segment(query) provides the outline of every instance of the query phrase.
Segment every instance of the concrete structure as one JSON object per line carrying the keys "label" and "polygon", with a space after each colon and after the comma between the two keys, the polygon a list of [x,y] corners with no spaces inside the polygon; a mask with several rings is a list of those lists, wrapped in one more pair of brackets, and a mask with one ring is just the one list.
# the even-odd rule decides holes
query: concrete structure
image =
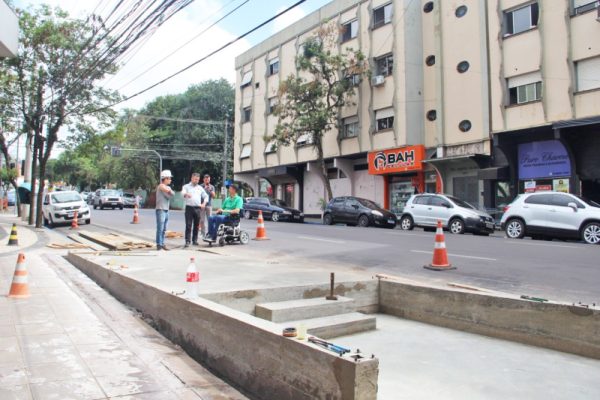
{"label": "concrete structure", "polygon": [[[335,0],[244,53],[236,59],[236,110],[234,160],[235,178],[249,184],[257,194],[281,198],[311,215],[320,213],[319,200],[325,197],[325,189],[314,162],[317,152],[305,141],[275,150],[263,139],[274,131],[278,119],[268,110],[276,103],[279,81],[296,72],[295,61],[297,50],[324,20],[339,24],[343,33],[335,52],[349,48],[360,49],[371,61],[373,77],[358,84],[355,106],[342,109],[340,124],[349,128],[325,134],[324,151],[328,164],[334,195],[354,195],[372,199],[399,214],[410,194],[417,192],[448,192],[485,208],[498,208],[524,190],[543,190],[552,187],[600,199],[600,160],[594,153],[600,146],[600,135],[595,134],[600,123],[599,93],[600,83],[600,48],[595,40],[600,32],[597,1],[575,0],[538,1],[518,0],[411,1],[407,0]],[[399,154],[412,160],[403,166],[395,165]]]}
{"label": "concrete structure", "polygon": [[14,57],[17,55],[18,45],[18,33],[19,35],[18,19],[16,15],[10,7],[2,0],[0,0],[0,27],[2,27],[0,30],[0,57]]}

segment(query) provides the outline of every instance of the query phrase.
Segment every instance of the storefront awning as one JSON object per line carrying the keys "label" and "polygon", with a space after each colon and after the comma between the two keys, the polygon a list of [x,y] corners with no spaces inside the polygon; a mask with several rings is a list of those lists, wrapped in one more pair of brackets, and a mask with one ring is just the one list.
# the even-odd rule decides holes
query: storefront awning
{"label": "storefront awning", "polygon": [[589,118],[580,119],[574,120],[560,121],[553,124],[552,126],[554,129],[558,129],[584,126],[600,124],[600,117],[591,117]]}
{"label": "storefront awning", "polygon": [[434,165],[440,165],[452,163],[458,163],[467,161],[471,161],[477,164],[479,168],[487,167],[491,158],[489,155],[481,154],[474,154],[470,155],[451,156],[447,157],[427,159],[422,161],[424,163],[428,163]]}

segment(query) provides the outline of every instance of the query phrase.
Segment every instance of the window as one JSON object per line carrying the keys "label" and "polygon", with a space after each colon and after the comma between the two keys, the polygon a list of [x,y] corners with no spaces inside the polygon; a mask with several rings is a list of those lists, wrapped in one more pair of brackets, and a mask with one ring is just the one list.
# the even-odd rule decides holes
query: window
{"label": "window", "polygon": [[241,151],[240,155],[240,159],[249,158],[251,154],[251,144],[244,144]]}
{"label": "window", "polygon": [[252,113],[252,109],[251,107],[247,107],[243,109],[242,122],[243,123],[249,122],[251,121]]}
{"label": "window", "polygon": [[361,81],[361,75],[359,74],[349,74],[351,75],[347,75],[345,78],[349,83],[350,86],[355,87],[360,85]]}
{"label": "window", "polygon": [[392,107],[380,110],[375,112],[376,120],[376,130],[377,132],[389,129],[393,129],[394,119],[394,111]]}
{"label": "window", "polygon": [[269,61],[269,76],[277,74],[279,71],[279,58],[277,57],[270,60]]}
{"label": "window", "polygon": [[357,137],[359,133],[359,120],[357,115],[352,117],[344,118],[342,124],[342,131],[341,138],[348,138]]}
{"label": "window", "polygon": [[459,73],[463,73],[469,70],[470,64],[466,61],[461,61],[457,66],[457,70]]}
{"label": "window", "polygon": [[430,55],[426,58],[425,62],[427,66],[432,66],[434,65],[436,60],[434,55]]}
{"label": "window", "polygon": [[296,143],[298,147],[304,146],[312,144],[312,137],[309,135],[311,134],[304,134],[299,136]]}
{"label": "window", "polygon": [[582,91],[600,88],[600,57],[596,57],[588,59],[579,61],[575,63],[577,86],[577,91]]}
{"label": "window", "polygon": [[465,16],[468,10],[467,6],[463,5],[460,5],[455,11],[455,16],[458,18]]}
{"label": "window", "polygon": [[391,22],[392,12],[392,4],[390,3],[380,7],[373,10],[373,29],[378,28]]}
{"label": "window", "polygon": [[509,104],[513,105],[516,104],[522,104],[538,100],[540,100],[542,95],[542,90],[541,73],[538,71],[531,73],[522,75],[508,79],[509,97]]}
{"label": "window", "polygon": [[424,205],[428,204],[429,198],[433,196],[416,196],[413,201],[413,204],[417,204]]}
{"label": "window", "polygon": [[271,141],[267,142],[264,153],[266,153],[267,154],[276,152],[277,148],[275,140],[269,140]]}
{"label": "window", "polygon": [[429,205],[439,207],[449,207],[450,205],[450,203],[445,199],[441,197],[437,196],[430,196],[429,203]]}
{"label": "window", "polygon": [[557,206],[568,207],[569,203],[572,203],[576,204],[578,208],[585,208],[583,204],[577,200],[568,195],[564,194],[553,194],[552,197],[552,201],[553,205]]}
{"label": "window", "polygon": [[376,75],[388,76],[392,74],[393,70],[393,54],[389,54],[378,58],[375,60],[376,64]]}
{"label": "window", "polygon": [[468,132],[472,127],[472,123],[468,120],[464,120],[459,123],[459,129],[463,132]]}
{"label": "window", "polygon": [[268,99],[268,114],[272,114],[274,113],[277,106],[279,104],[278,99],[277,97],[272,97]]}
{"label": "window", "polygon": [[582,0],[572,0],[573,2],[573,11],[572,15],[576,15],[588,12],[600,7],[600,1]]}
{"label": "window", "polygon": [[358,20],[354,20],[349,22],[348,23],[342,24],[342,33],[341,42],[345,42],[357,37],[358,33]]}
{"label": "window", "polygon": [[437,117],[437,113],[436,110],[429,110],[426,115],[426,118],[430,121],[435,121]]}
{"label": "window", "polygon": [[425,3],[423,9],[423,10],[425,13],[429,13],[434,10],[434,5],[432,1],[428,1],[430,2]]}
{"label": "window", "polygon": [[242,89],[251,85],[252,81],[253,74],[252,71],[247,71],[249,72],[245,72],[242,78],[241,85],[240,83],[240,88]]}
{"label": "window", "polygon": [[524,202],[528,204],[550,205],[552,205],[553,198],[553,194],[539,194],[537,195],[532,195],[527,198]]}
{"label": "window", "polygon": [[539,10],[537,2],[525,6],[511,11],[505,12],[504,17],[504,36],[508,36],[529,30],[537,26],[539,14]]}

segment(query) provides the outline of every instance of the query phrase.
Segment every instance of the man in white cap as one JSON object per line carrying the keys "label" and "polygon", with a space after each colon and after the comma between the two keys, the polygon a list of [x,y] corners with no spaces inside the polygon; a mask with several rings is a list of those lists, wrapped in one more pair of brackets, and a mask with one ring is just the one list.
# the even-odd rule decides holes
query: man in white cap
{"label": "man in white cap", "polygon": [[174,194],[173,190],[170,187],[172,175],[170,170],[162,170],[160,177],[161,181],[156,190],[156,221],[157,225],[156,234],[156,240],[157,250],[169,250],[164,243],[169,216],[170,201]]}

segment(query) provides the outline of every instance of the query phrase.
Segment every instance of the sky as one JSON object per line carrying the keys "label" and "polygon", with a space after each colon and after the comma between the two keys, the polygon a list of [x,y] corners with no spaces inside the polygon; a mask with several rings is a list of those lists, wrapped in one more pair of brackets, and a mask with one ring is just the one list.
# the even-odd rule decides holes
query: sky
{"label": "sky", "polygon": [[[102,86],[118,90],[122,95],[129,96],[159,81],[174,72],[190,64],[293,4],[297,0],[250,0],[233,14],[195,39],[189,44],[140,77],[136,76],[197,35],[215,21],[246,0],[195,0],[186,8],[161,26],[147,42],[132,57],[124,59],[124,64],[118,73],[102,82]],[[211,79],[225,78],[233,83],[235,79],[234,60],[236,56],[280,30],[329,2],[329,0],[309,0],[275,21],[223,51],[163,84],[143,94],[120,105],[119,108],[141,108],[149,101],[158,96],[183,92],[189,85]],[[33,6],[45,3],[54,6],[59,6],[74,17],[84,18],[94,11],[105,18],[118,0],[18,0],[14,2],[17,7]]]}

